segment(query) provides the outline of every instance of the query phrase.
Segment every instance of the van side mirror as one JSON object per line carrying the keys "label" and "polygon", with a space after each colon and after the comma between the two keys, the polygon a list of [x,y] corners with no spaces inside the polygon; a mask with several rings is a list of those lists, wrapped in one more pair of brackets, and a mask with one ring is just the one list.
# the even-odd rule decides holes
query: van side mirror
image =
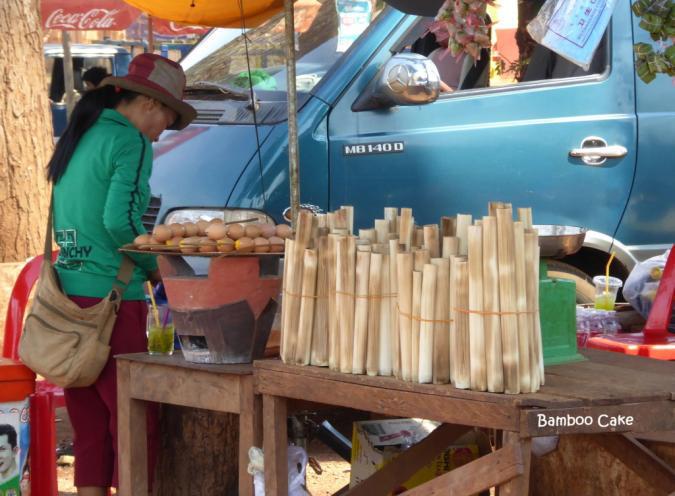
{"label": "van side mirror", "polygon": [[434,63],[422,55],[411,53],[403,53],[395,55],[381,68],[362,94],[358,97],[352,106],[352,111],[361,111],[388,108],[400,105],[419,105],[433,102],[438,98],[440,91],[440,75]]}

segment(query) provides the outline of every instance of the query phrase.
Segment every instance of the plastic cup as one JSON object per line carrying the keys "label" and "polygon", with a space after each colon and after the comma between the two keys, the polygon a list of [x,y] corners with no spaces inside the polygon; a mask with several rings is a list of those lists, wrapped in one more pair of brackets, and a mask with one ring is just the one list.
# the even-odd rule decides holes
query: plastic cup
{"label": "plastic cup", "polygon": [[159,321],[158,326],[151,306],[149,309],[147,319],[147,325],[148,353],[151,355],[163,355],[168,356],[173,354],[174,346],[174,327],[169,309],[167,305],[158,305]]}
{"label": "plastic cup", "polygon": [[598,275],[593,278],[593,282],[595,286],[595,303],[594,307],[597,309],[610,311],[614,310],[617,294],[623,283],[620,279],[610,276],[607,284],[605,275]]}

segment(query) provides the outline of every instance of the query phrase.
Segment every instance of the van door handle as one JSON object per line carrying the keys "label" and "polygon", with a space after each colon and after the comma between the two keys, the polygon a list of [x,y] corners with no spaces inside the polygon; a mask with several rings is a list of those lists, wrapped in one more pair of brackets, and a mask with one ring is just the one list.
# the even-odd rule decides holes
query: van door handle
{"label": "van door handle", "polygon": [[583,162],[589,165],[602,165],[609,158],[620,158],[626,156],[628,152],[627,148],[621,145],[608,145],[604,139],[596,137],[588,137],[583,140],[580,148],[570,150],[569,157],[581,158]]}

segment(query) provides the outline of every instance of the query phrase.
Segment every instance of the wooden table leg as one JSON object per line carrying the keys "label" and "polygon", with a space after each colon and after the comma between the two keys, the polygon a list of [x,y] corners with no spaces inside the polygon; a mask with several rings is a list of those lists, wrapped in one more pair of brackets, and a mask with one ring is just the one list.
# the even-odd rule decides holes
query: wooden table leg
{"label": "wooden table leg", "polygon": [[135,399],[130,397],[130,363],[120,359],[117,363],[117,397],[118,419],[118,468],[119,482],[118,495],[127,496],[147,494],[148,490],[147,445],[147,428],[146,405],[145,401]]}
{"label": "wooden table leg", "polygon": [[287,496],[288,488],[287,447],[288,443],[287,426],[287,402],[285,398],[267,395],[263,395],[263,424],[264,446],[265,488],[265,494],[280,496]]}
{"label": "wooden table leg", "polygon": [[498,496],[527,496],[529,492],[531,457],[531,438],[521,438],[518,432],[513,432],[503,431],[502,442],[504,446],[513,446],[520,452],[523,468],[523,474],[499,486]]}
{"label": "wooden table leg", "polygon": [[239,438],[239,496],[253,496],[254,492],[253,477],[248,473],[247,468],[249,460],[248,451],[252,446],[261,447],[262,441],[262,398],[254,393],[253,376],[246,376],[241,379],[240,395]]}

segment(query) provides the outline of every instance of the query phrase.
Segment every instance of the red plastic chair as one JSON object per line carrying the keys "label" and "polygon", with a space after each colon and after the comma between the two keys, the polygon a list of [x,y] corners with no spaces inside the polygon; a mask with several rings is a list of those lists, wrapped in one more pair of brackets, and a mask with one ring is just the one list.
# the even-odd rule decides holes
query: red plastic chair
{"label": "red plastic chair", "polygon": [[[31,494],[42,496],[58,496],[58,484],[56,470],[56,445],[55,408],[65,405],[63,390],[44,380],[36,381],[36,392],[30,397],[30,423],[31,427],[30,458],[30,476]],[[23,320],[31,291],[39,277],[43,254],[28,261],[21,271],[14,285],[9,301],[5,325],[2,356],[19,361],[18,350],[19,342],[23,326]],[[56,259],[58,251],[53,251],[52,260]]]}

